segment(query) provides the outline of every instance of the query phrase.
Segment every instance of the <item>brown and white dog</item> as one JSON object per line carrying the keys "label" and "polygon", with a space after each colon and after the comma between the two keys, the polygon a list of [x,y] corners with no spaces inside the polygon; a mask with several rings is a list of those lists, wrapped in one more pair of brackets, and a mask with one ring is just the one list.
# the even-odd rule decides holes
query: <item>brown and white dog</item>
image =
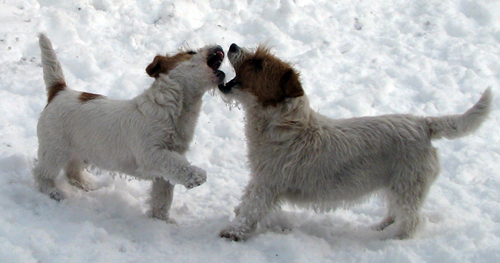
{"label": "brown and white dog", "polygon": [[65,194],[55,185],[55,179],[63,168],[70,183],[87,191],[92,187],[82,173],[83,168],[91,164],[103,169],[122,173],[153,181],[150,202],[152,216],[169,222],[169,211],[173,196],[174,184],[181,184],[188,188],[203,184],[206,180],[206,171],[189,163],[184,154],[187,150],[192,139],[202,102],[202,97],[207,90],[214,88],[224,80],[225,74],[219,69],[225,54],[220,46],[207,46],[196,51],[181,52],[173,56],[156,56],[153,61],[146,69],[147,73],[155,79],[151,86],[138,96],[130,100],[112,100],[100,95],[72,90],[66,86],[61,66],[57,59],[49,39],[44,34],[40,34],[39,43],[41,49],[44,78],[48,93],[48,102],[40,117],[37,129],[39,142],[38,162],[34,170],[35,180],[40,190],[55,200],[62,200]]}
{"label": "brown and white dog", "polygon": [[453,139],[467,135],[475,131],[488,115],[492,98],[491,90],[487,89],[477,103],[463,114],[438,117],[421,117],[409,115],[392,115],[346,119],[330,119],[312,110],[300,83],[298,74],[291,66],[272,55],[267,48],[261,46],[253,51],[232,44],[227,55],[236,73],[234,79],[219,88],[226,98],[236,100],[245,111],[247,145],[251,176],[240,203],[235,210],[236,217],[229,226],[220,233],[221,237],[239,240],[249,237],[255,230],[259,221],[283,202],[289,202],[295,205],[325,211],[354,203],[375,192],[383,192],[387,198],[388,214],[375,229],[382,230],[388,228],[385,233],[387,237],[408,238],[414,234],[419,222],[419,213],[431,185],[438,175],[440,168],[437,152],[430,140],[444,138]]}

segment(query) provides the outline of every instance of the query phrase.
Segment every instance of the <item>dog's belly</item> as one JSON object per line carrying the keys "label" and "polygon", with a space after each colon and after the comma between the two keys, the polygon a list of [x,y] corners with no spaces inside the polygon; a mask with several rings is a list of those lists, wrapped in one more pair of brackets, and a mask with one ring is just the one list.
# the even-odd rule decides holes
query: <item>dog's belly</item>
{"label": "dog's belly", "polygon": [[101,168],[107,170],[114,171],[134,176],[139,176],[138,171],[138,166],[134,158],[129,158],[131,159],[119,160],[111,160],[108,162],[104,162],[97,164],[96,165]]}
{"label": "dog's belly", "polygon": [[128,174],[126,175],[138,176],[138,165],[135,157],[122,151],[113,151],[109,150],[105,154],[94,151],[87,152],[83,151],[76,151],[72,154],[74,158],[80,159],[88,165],[94,165],[101,169]]}
{"label": "dog's belly", "polygon": [[373,193],[383,188],[388,186],[391,174],[391,162],[388,161],[389,155],[377,153],[358,156],[343,160],[329,158],[326,156],[321,157],[309,163],[298,163],[286,171],[271,176],[274,185],[279,185],[283,192],[282,196],[285,200],[298,205],[312,207],[321,207],[325,209],[333,208],[340,205],[344,205],[358,202]]}
{"label": "dog's belly", "polygon": [[343,185],[330,185],[326,184],[314,189],[307,189],[307,187],[295,188],[290,188],[285,191],[283,195],[284,200],[297,205],[309,207],[319,205],[323,207],[329,207],[333,208],[341,205],[345,205],[358,202],[369,196],[378,190],[383,189],[382,185],[359,184]]}
{"label": "dog's belly", "polygon": [[[340,181],[334,178],[330,180],[321,180],[321,182],[308,182],[296,187],[290,187],[285,190],[283,196],[286,200],[293,203],[309,205],[311,203],[330,203],[335,204],[340,202],[343,203],[351,203],[356,202],[384,187],[384,184],[375,182],[377,175],[370,178],[358,178],[358,180],[348,180]],[[380,180],[384,180],[382,177]],[[335,175],[331,177],[336,177]]]}
{"label": "dog's belly", "polygon": [[127,175],[138,176],[138,167],[135,161],[136,160],[125,160],[121,161],[113,160],[109,160],[108,162],[101,160],[90,160],[88,159],[84,161],[90,165],[94,165],[100,168],[101,169],[127,174]]}

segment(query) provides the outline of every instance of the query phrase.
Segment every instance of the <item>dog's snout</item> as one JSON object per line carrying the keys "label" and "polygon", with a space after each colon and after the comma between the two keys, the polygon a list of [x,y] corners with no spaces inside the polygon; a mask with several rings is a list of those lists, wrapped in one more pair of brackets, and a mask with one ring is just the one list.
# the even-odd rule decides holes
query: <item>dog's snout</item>
{"label": "dog's snout", "polygon": [[232,66],[236,68],[239,60],[242,58],[242,50],[239,46],[234,43],[230,46],[228,53],[228,56],[229,60],[232,65]]}
{"label": "dog's snout", "polygon": [[232,44],[231,45],[229,49],[229,52],[237,52],[240,48],[239,46],[234,43]]}
{"label": "dog's snout", "polygon": [[224,72],[220,70],[215,70],[214,73],[215,75],[218,79],[219,84],[223,84],[225,79],[225,75],[226,76]]}
{"label": "dog's snout", "polygon": [[234,87],[239,87],[240,83],[240,82],[235,79],[237,78],[235,78],[224,84],[226,85],[222,84],[218,85],[219,90],[223,93],[226,94],[230,93]]}
{"label": "dog's snout", "polygon": [[215,47],[211,50],[211,53],[216,54],[221,54],[223,57],[224,53],[223,48],[219,45]]}
{"label": "dog's snout", "polygon": [[224,52],[221,46],[217,46],[209,50],[209,53],[207,59],[207,65],[213,69],[213,70],[217,70],[220,66],[221,65],[224,58]]}

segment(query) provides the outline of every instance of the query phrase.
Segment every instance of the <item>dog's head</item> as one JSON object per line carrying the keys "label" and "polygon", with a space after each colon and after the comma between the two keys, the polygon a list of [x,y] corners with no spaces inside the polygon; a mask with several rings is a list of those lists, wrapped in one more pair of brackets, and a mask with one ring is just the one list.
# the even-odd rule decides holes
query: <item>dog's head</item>
{"label": "dog's head", "polygon": [[232,44],[229,49],[228,56],[230,62],[234,69],[236,74],[235,78],[224,85],[219,85],[220,91],[230,98],[234,97],[238,101],[243,103],[246,101],[241,101],[239,94],[250,94],[264,107],[271,106],[275,106],[279,103],[286,101],[287,98],[295,98],[305,95],[300,82],[298,73],[294,70],[290,64],[282,61],[270,53],[269,49],[261,45],[254,51],[242,48],[235,44]]}
{"label": "dog's head", "polygon": [[167,75],[172,79],[177,82],[187,86],[201,87],[213,87],[219,84],[223,83],[225,76],[224,72],[220,71],[219,68],[224,58],[224,53],[222,47],[218,46],[207,46],[197,50],[186,51],[180,52],[174,55],[157,55],[146,69],[148,75],[157,79],[162,75]]}

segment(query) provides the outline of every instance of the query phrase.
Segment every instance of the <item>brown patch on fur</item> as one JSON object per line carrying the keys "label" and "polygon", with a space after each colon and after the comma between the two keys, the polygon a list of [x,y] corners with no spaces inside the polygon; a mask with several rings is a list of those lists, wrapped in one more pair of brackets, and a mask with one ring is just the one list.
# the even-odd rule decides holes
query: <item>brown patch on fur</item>
{"label": "brown patch on fur", "polygon": [[66,86],[67,87],[65,82],[63,80],[62,82],[58,82],[53,85],[52,86],[47,88],[48,92],[47,97],[48,95],[47,104],[47,105],[52,101],[59,92],[65,90]]}
{"label": "brown patch on fur", "polygon": [[157,78],[161,74],[168,74],[168,72],[177,66],[177,64],[190,59],[194,55],[187,52],[177,53],[175,56],[165,56],[157,55],[152,62],[146,69],[147,74],[152,77]]}
{"label": "brown patch on fur", "polygon": [[106,98],[102,95],[96,94],[84,92],[82,92],[79,97],[78,99],[83,103],[87,102],[88,101],[101,98]]}
{"label": "brown patch on fur", "polygon": [[299,74],[297,74],[290,64],[282,61],[270,53],[269,49],[260,45],[252,56],[245,57],[235,70],[237,80],[240,84],[242,89],[250,92],[257,97],[264,107],[269,105],[274,106],[287,98],[292,98],[305,95],[299,79]]}

